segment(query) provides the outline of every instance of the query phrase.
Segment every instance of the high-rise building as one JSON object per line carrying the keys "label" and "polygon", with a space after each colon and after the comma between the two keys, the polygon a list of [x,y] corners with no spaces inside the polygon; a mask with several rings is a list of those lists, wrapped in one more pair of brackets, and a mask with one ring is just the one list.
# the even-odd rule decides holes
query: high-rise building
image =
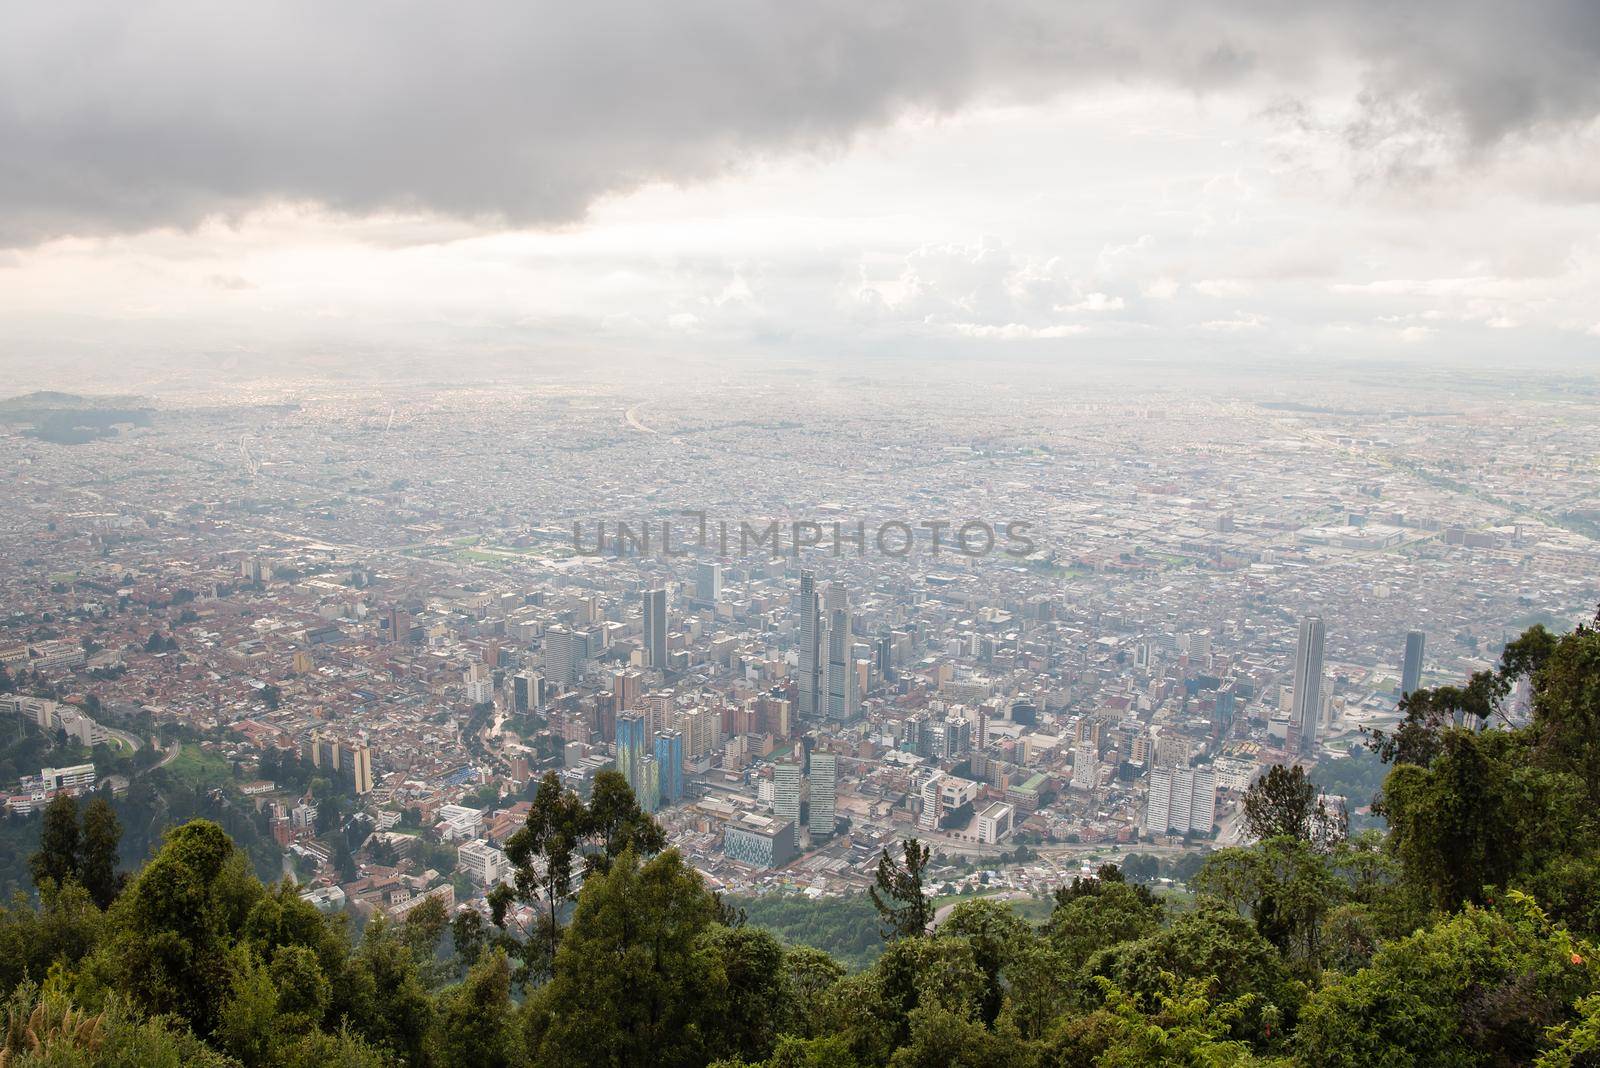
{"label": "high-rise building", "polygon": [[1163,767],[1153,769],[1150,776],[1145,823],[1145,830],[1151,834],[1190,833],[1210,834],[1215,820],[1216,790],[1216,775],[1211,768]]}
{"label": "high-rise building", "polygon": [[1419,630],[1411,630],[1406,636],[1401,683],[1401,696],[1405,697],[1420,688],[1421,675],[1425,646],[1425,633]]}
{"label": "high-rise building", "polygon": [[1302,758],[1310,759],[1316,755],[1316,740],[1322,692],[1325,627],[1321,617],[1313,615],[1305,618],[1300,625],[1294,669],[1293,696],[1289,728],[1288,748],[1290,752]]}
{"label": "high-rise building", "polygon": [[773,809],[775,817],[790,824],[796,844],[799,840],[799,817],[801,800],[802,768],[798,762],[782,762],[773,766],[774,798]]}
{"label": "high-rise building", "polygon": [[513,868],[504,853],[480,839],[463,843],[458,850],[458,867],[480,886],[493,887],[510,875]]}
{"label": "high-rise building", "polygon": [[825,710],[822,683],[823,652],[821,646],[822,621],[814,572],[805,569],[801,574],[801,586],[799,600],[799,643],[798,714],[804,718],[818,718]]}
{"label": "high-rise building", "polygon": [[685,741],[683,733],[677,730],[667,730],[657,735],[654,740],[654,755],[658,766],[660,791],[663,803],[671,805],[680,802],[684,796],[683,764],[685,752]]}
{"label": "high-rise building", "polygon": [[699,563],[696,568],[696,599],[703,604],[714,605],[720,601],[722,590],[722,579],[721,564],[714,562]]}
{"label": "high-rise building", "polygon": [[956,760],[962,759],[971,754],[973,738],[971,721],[963,716],[949,717],[945,724],[944,741],[944,754],[947,759]]}
{"label": "high-rise building", "polygon": [[941,797],[944,775],[941,771],[934,771],[922,784],[920,788],[922,807],[919,817],[919,826],[926,831],[938,828],[943,816]]}
{"label": "high-rise building", "polygon": [[637,671],[631,670],[614,673],[613,678],[613,691],[617,699],[617,708],[622,711],[634,710],[639,707],[643,697],[643,674]]}
{"label": "high-rise building", "polygon": [[821,644],[827,656],[824,677],[827,718],[837,721],[847,721],[856,718],[859,706],[859,686],[853,652],[853,639],[847,593],[841,583],[829,583],[824,599],[825,640]]}
{"label": "high-rise building", "polygon": [[387,640],[391,642],[408,642],[411,636],[412,624],[409,614],[398,608],[392,608],[386,613],[387,633]]}
{"label": "high-rise building", "polygon": [[646,591],[643,595],[643,642],[648,666],[657,670],[665,671],[667,666],[667,591],[663,588]]}
{"label": "high-rise building", "polygon": [[1099,761],[1095,744],[1085,741],[1075,748],[1071,782],[1072,788],[1088,791],[1094,789],[1097,784],[1099,771]]}
{"label": "high-rise building", "polygon": [[359,796],[370,792],[374,786],[371,751],[365,741],[349,742],[340,741],[332,735],[313,732],[303,747],[303,754],[316,769],[333,773],[333,778]]}
{"label": "high-rise building", "polygon": [[544,704],[543,680],[539,673],[531,671],[523,671],[511,676],[510,685],[513,712],[525,712],[539,708]]}
{"label": "high-rise building", "polygon": [[684,750],[688,759],[697,760],[713,753],[720,747],[722,738],[720,713],[714,708],[705,707],[682,711],[675,716],[676,729],[682,732],[684,739]]}
{"label": "high-rise building", "polygon": [[647,812],[654,813],[659,809],[661,802],[661,766],[652,752],[647,752],[639,760],[636,766],[637,784],[634,791],[641,808]]}
{"label": "high-rise building", "polygon": [[816,752],[811,755],[810,780],[810,796],[808,826],[813,837],[832,835],[834,829],[836,816],[837,778],[837,756],[831,753]]}
{"label": "high-rise building", "polygon": [[339,745],[340,777],[356,795],[361,796],[370,792],[373,788],[373,777],[370,748],[364,743]]}
{"label": "high-rise building", "polygon": [[493,680],[484,664],[474,663],[464,674],[464,679],[467,701],[474,706],[485,704],[492,700],[493,692]]}
{"label": "high-rise building", "polygon": [[574,684],[578,678],[580,665],[587,651],[587,642],[582,636],[562,628],[552,627],[544,633],[544,650],[545,674],[553,688],[558,692]]}
{"label": "high-rise building", "polygon": [[645,715],[637,712],[630,712],[618,715],[616,725],[616,756],[617,770],[627,780],[637,796],[640,794],[640,767],[643,758],[650,750],[648,721]]}
{"label": "high-rise building", "polygon": [[724,827],[723,851],[730,859],[762,869],[780,867],[796,857],[795,828],[781,819],[747,816],[730,822]]}
{"label": "high-rise building", "polygon": [[879,636],[873,646],[874,664],[880,678],[887,682],[893,682],[895,678],[893,664],[894,644],[892,635],[886,633]]}

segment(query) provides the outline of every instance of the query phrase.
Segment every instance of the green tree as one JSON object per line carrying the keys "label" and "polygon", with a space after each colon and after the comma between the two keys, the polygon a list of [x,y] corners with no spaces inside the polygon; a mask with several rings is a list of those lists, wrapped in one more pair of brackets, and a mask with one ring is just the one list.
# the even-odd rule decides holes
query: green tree
{"label": "green tree", "polygon": [[343,994],[335,997],[335,1008],[343,1010],[360,1033],[371,1043],[412,1064],[425,1063],[427,1037],[433,1022],[434,1006],[421,975],[413,947],[398,933],[394,925],[380,918],[369,923],[358,946],[342,976]]}
{"label": "green tree", "polygon": [[465,982],[442,996],[432,1041],[432,1063],[440,1068],[508,1068],[518,1061],[519,1041],[514,1023],[510,995],[511,967],[505,955],[496,951],[471,969]]}
{"label": "green tree", "polygon": [[203,1035],[215,1028],[222,1002],[233,992],[229,944],[263,891],[225,833],[214,822],[195,820],[169,831],[161,849],[116,900],[110,912],[111,934],[96,955],[90,969],[106,988],[124,991],[147,1013],[176,1013]]}
{"label": "green tree", "polygon": [[1057,891],[1055,908],[1045,926],[1045,933],[1060,955],[1064,966],[1073,972],[1080,967],[1097,951],[1144,937],[1159,929],[1165,910],[1144,886],[1130,885],[1110,877],[1091,880],[1075,879],[1074,883]]}
{"label": "green tree", "polygon": [[528,1045],[540,1063],[555,1066],[601,1064],[625,1065],[698,1066],[709,1060],[704,1009],[708,992],[715,984],[698,939],[714,920],[715,905],[696,874],[673,849],[642,863],[633,849],[624,849],[605,871],[592,874],[584,883],[570,927],[559,946],[553,978],[530,997],[526,1010]]}
{"label": "green tree", "polygon": [[1294,1043],[1298,1062],[1323,1068],[1340,1068],[1382,1064],[1461,1066],[1529,1063],[1545,1045],[1548,1029],[1575,1022],[1577,1000],[1595,989],[1600,973],[1593,962],[1591,948],[1577,944],[1520,895],[1513,895],[1502,912],[1471,907],[1431,928],[1381,947],[1369,967],[1336,979],[1313,995],[1302,1012]]}
{"label": "green tree", "polygon": [[1136,941],[1123,943],[1098,953],[1086,967],[1087,974],[1107,978],[1118,991],[1139,999],[1139,1004],[1148,1011],[1158,1010],[1163,997],[1173,994],[1173,983],[1196,981],[1206,984],[1209,997],[1220,1003],[1237,1003],[1249,1009],[1235,1022],[1234,1037],[1263,1040],[1269,1027],[1299,1006],[1300,986],[1292,982],[1277,950],[1258,933],[1251,921],[1215,899],[1202,898],[1194,910],[1177,917],[1169,926]]}
{"label": "green tree", "polygon": [[939,929],[939,938],[963,938],[971,945],[974,961],[984,978],[984,988],[980,998],[979,1020],[985,1027],[992,1028],[1000,1016],[1011,977],[1011,966],[1031,947],[1037,936],[1007,903],[976,899],[957,903]]}
{"label": "green tree", "polygon": [[1220,850],[1211,856],[1193,881],[1195,891],[1223,900],[1254,920],[1257,931],[1284,954],[1313,972],[1320,966],[1320,940],[1324,918],[1343,900],[1343,886],[1332,873],[1328,860],[1305,841],[1290,837],[1276,837],[1263,842],[1257,848]]}
{"label": "green tree", "polygon": [[[576,854],[590,818],[577,794],[564,788],[553,771],[542,777],[523,826],[506,842],[505,854],[513,866],[513,881],[496,886],[488,896],[493,923],[504,929],[507,910],[512,902],[536,903],[541,909],[542,973],[546,975],[553,964],[560,936],[560,909],[573,898]],[[615,834],[616,841],[631,840],[631,834]]]}
{"label": "green tree", "polygon": [[1168,1068],[1242,1068],[1256,1063],[1249,1046],[1233,1036],[1256,1003],[1253,994],[1218,1002],[1211,983],[1196,979],[1181,981],[1169,974],[1162,976],[1158,987],[1145,995],[1130,995],[1103,977],[1096,982],[1097,996],[1103,1007],[1086,1016],[1064,1018],[1047,1041],[1044,1062],[1060,1068]]}
{"label": "green tree", "polygon": [[879,913],[883,937],[889,940],[926,935],[934,917],[933,902],[924,889],[924,873],[929,860],[929,850],[913,838],[902,842],[903,862],[893,861],[887,849],[882,852],[877,869],[875,884],[869,891],[871,899]]}
{"label": "green tree", "polygon": [[825,998],[830,989],[846,975],[846,969],[829,954],[809,946],[789,947],[784,954],[785,984],[792,1008],[789,1026],[792,1032],[806,1038],[819,1037],[825,1033]]}
{"label": "green tree", "polygon": [[78,807],[74,798],[65,793],[58,793],[44,809],[39,849],[30,858],[29,865],[35,885],[42,889],[47,882],[59,884],[71,879],[78,880],[80,868],[80,833]]}
{"label": "green tree", "polygon": [[283,1031],[278,1009],[278,991],[268,971],[247,952],[235,953],[230,972],[231,989],[220,1008],[214,1039],[230,1054],[248,1068],[258,1068],[274,1063],[276,1050],[291,1037]]}
{"label": "green tree", "polygon": [[1574,853],[1595,840],[1595,814],[1587,799],[1587,786],[1574,774],[1547,770],[1532,759],[1521,733],[1451,729],[1441,734],[1438,753],[1427,768],[1402,763],[1386,779],[1381,807],[1391,826],[1389,843],[1410,882],[1427,890],[1436,906],[1450,910],[1466,902],[1483,903],[1485,886],[1502,886],[1564,854]]}
{"label": "green tree", "polygon": [[605,871],[613,860],[630,848],[640,858],[656,855],[666,847],[665,834],[652,817],[641,809],[625,777],[612,769],[596,774],[591,793],[584,828],[591,846],[585,850],[585,863],[589,871]]}
{"label": "green tree", "polygon": [[1346,836],[1348,825],[1347,816],[1341,806],[1329,804],[1320,798],[1318,789],[1300,766],[1274,765],[1246,790],[1243,802],[1247,833],[1258,842],[1277,837],[1291,837],[1327,849]]}
{"label": "green tree", "polygon": [[781,1028],[796,1017],[784,946],[772,935],[764,930],[746,927],[730,928],[714,923],[700,937],[699,952],[707,958],[709,986],[707,1009],[712,1028],[709,1040],[713,1052],[756,1061],[771,1053]]}

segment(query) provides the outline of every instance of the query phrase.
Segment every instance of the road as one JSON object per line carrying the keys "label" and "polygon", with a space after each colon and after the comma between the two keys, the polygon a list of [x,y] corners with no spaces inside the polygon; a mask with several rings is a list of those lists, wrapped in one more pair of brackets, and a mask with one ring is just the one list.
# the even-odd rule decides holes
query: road
{"label": "road", "polygon": [[626,410],[625,419],[629,426],[640,431],[651,434],[660,434],[658,431],[644,424],[640,419],[638,413],[646,402],[642,402]]}
{"label": "road", "polygon": [[[958,901],[939,907],[936,911],[930,929],[935,931],[944,922],[955,908],[963,902]],[[1011,900],[1026,900],[1029,895],[1024,892],[1015,890],[991,895],[980,895],[983,900],[1006,901]],[[980,897],[970,897],[963,900],[979,900]]]}
{"label": "road", "polygon": [[[178,756],[182,749],[181,742],[175,740],[171,749],[165,753],[160,761],[148,768],[135,772],[133,777],[137,777],[157,768],[165,767],[173,761]],[[125,792],[131,780],[129,776],[113,775],[107,777],[106,781],[111,787],[114,793],[120,794]]]}

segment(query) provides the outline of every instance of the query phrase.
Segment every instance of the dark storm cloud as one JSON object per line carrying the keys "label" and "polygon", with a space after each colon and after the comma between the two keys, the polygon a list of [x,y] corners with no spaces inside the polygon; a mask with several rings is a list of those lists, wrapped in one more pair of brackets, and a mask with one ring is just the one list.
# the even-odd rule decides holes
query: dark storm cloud
{"label": "dark storm cloud", "polygon": [[806,3],[793,0],[582,0],[457,4],[403,0],[90,3],[50,0],[0,7],[0,244],[194,222],[274,200],[309,200],[352,213],[414,208],[485,220],[543,224],[576,220],[596,197],[658,179],[692,181],[720,173],[753,155],[830,148],[909,109],[950,110],[981,95],[1028,99],[1097,82],[1156,83],[1205,90],[1248,82],[1291,93],[1319,71],[1355,64],[1366,111],[1381,117],[1356,133],[1420,124],[1468,149],[1487,150],[1507,137],[1589,119],[1600,107],[1600,6],[1591,1],[1403,0],[1319,4],[1159,2],[986,4],[899,0]]}

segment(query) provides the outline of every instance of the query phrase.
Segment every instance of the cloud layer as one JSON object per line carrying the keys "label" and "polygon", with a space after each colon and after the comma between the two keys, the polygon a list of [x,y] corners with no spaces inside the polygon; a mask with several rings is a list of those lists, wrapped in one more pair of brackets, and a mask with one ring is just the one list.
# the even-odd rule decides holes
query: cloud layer
{"label": "cloud layer", "polygon": [[1257,83],[1292,118],[1296,95],[1336,81],[1357,95],[1341,131],[1351,147],[1395,172],[1413,156],[1471,161],[1507,142],[1544,138],[1593,120],[1600,107],[1600,10],[1590,0],[1349,2],[1319,4],[1131,2],[979,5],[953,2],[658,2],[441,4],[408,0],[226,4],[189,0],[125,4],[56,0],[0,8],[0,245],[197,223],[279,202],[312,202],[353,216],[392,210],[432,212],[500,225],[555,225],[579,219],[598,198],[658,181],[699,182],[768,155],[832,150],[911,111],[950,112],[976,100],[1034,100],[1089,85],[1147,83],[1204,91]]}

